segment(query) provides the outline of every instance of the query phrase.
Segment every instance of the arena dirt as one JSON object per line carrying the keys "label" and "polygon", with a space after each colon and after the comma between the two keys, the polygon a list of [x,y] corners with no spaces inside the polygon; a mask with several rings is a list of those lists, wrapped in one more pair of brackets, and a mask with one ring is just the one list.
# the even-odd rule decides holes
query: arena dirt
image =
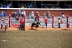
{"label": "arena dirt", "polygon": [[68,30],[50,30],[48,31],[44,30],[45,31],[41,30],[43,31],[33,30],[25,31],[21,30],[23,31],[19,30],[9,31],[7,29],[6,33],[4,30],[0,30],[0,48],[72,48],[72,31]]}

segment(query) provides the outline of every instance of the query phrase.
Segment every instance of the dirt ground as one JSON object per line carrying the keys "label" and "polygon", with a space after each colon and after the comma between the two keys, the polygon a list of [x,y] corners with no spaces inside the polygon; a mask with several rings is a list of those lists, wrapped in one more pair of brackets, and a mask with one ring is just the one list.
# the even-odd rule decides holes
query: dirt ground
{"label": "dirt ground", "polygon": [[72,30],[39,30],[41,31],[35,30],[30,30],[26,31],[20,30],[8,30],[5,32],[4,30],[0,30],[0,48],[72,48]]}

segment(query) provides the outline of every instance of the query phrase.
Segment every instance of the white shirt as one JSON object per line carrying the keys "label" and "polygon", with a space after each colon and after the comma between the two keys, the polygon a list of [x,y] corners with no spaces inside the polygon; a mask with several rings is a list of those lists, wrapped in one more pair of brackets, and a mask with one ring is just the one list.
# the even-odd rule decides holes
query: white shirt
{"label": "white shirt", "polygon": [[63,17],[65,17],[64,13],[62,16]]}
{"label": "white shirt", "polygon": [[34,13],[32,13],[31,16],[34,16]]}
{"label": "white shirt", "polygon": [[26,14],[24,10],[24,16]]}
{"label": "white shirt", "polygon": [[23,10],[21,13],[22,14],[24,14]]}

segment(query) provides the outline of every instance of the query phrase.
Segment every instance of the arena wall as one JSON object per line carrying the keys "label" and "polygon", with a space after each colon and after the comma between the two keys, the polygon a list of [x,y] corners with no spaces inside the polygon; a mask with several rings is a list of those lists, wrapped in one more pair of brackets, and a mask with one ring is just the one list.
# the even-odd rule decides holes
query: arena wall
{"label": "arena wall", "polygon": [[[3,8],[1,9],[0,10],[1,11],[6,11],[7,14],[11,14],[13,12],[17,12],[19,9],[27,11],[25,12],[27,13],[32,11],[36,11],[34,12],[38,11],[39,12],[41,16],[46,12],[50,11],[52,15],[53,13],[55,15],[54,20],[54,24],[53,25],[54,27],[58,27],[58,17],[62,16],[61,15],[61,13],[69,14],[70,17],[71,15],[71,17],[68,18],[69,21],[68,22],[70,22],[70,27],[72,27],[72,15],[72,9],[38,9],[34,8],[36,9],[32,8],[34,9],[30,8],[29,9],[27,8],[8,8],[10,9],[6,8],[8,9]],[[31,19],[25,19],[25,26],[26,30],[29,29],[30,29],[31,23],[34,19],[33,20]],[[13,18],[12,17],[10,21],[12,21],[10,25],[12,26],[16,25],[14,26],[19,26],[19,21],[17,21]],[[67,19],[65,19],[63,17],[62,22],[64,23],[61,24],[61,28],[64,28],[62,27],[67,28],[67,23]],[[48,28],[52,28],[52,19],[49,19],[48,26]],[[41,27],[45,27],[44,21],[42,21],[44,19],[40,19],[41,21],[40,21],[42,25],[41,26]]]}

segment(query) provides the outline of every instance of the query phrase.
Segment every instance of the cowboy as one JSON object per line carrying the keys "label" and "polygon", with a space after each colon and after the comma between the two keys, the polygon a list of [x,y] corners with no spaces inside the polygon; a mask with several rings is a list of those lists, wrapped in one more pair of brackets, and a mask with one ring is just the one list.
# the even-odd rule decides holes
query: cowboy
{"label": "cowboy", "polygon": [[35,16],[36,14],[35,19],[36,23],[38,21],[40,21],[40,16],[38,12],[36,12]]}

